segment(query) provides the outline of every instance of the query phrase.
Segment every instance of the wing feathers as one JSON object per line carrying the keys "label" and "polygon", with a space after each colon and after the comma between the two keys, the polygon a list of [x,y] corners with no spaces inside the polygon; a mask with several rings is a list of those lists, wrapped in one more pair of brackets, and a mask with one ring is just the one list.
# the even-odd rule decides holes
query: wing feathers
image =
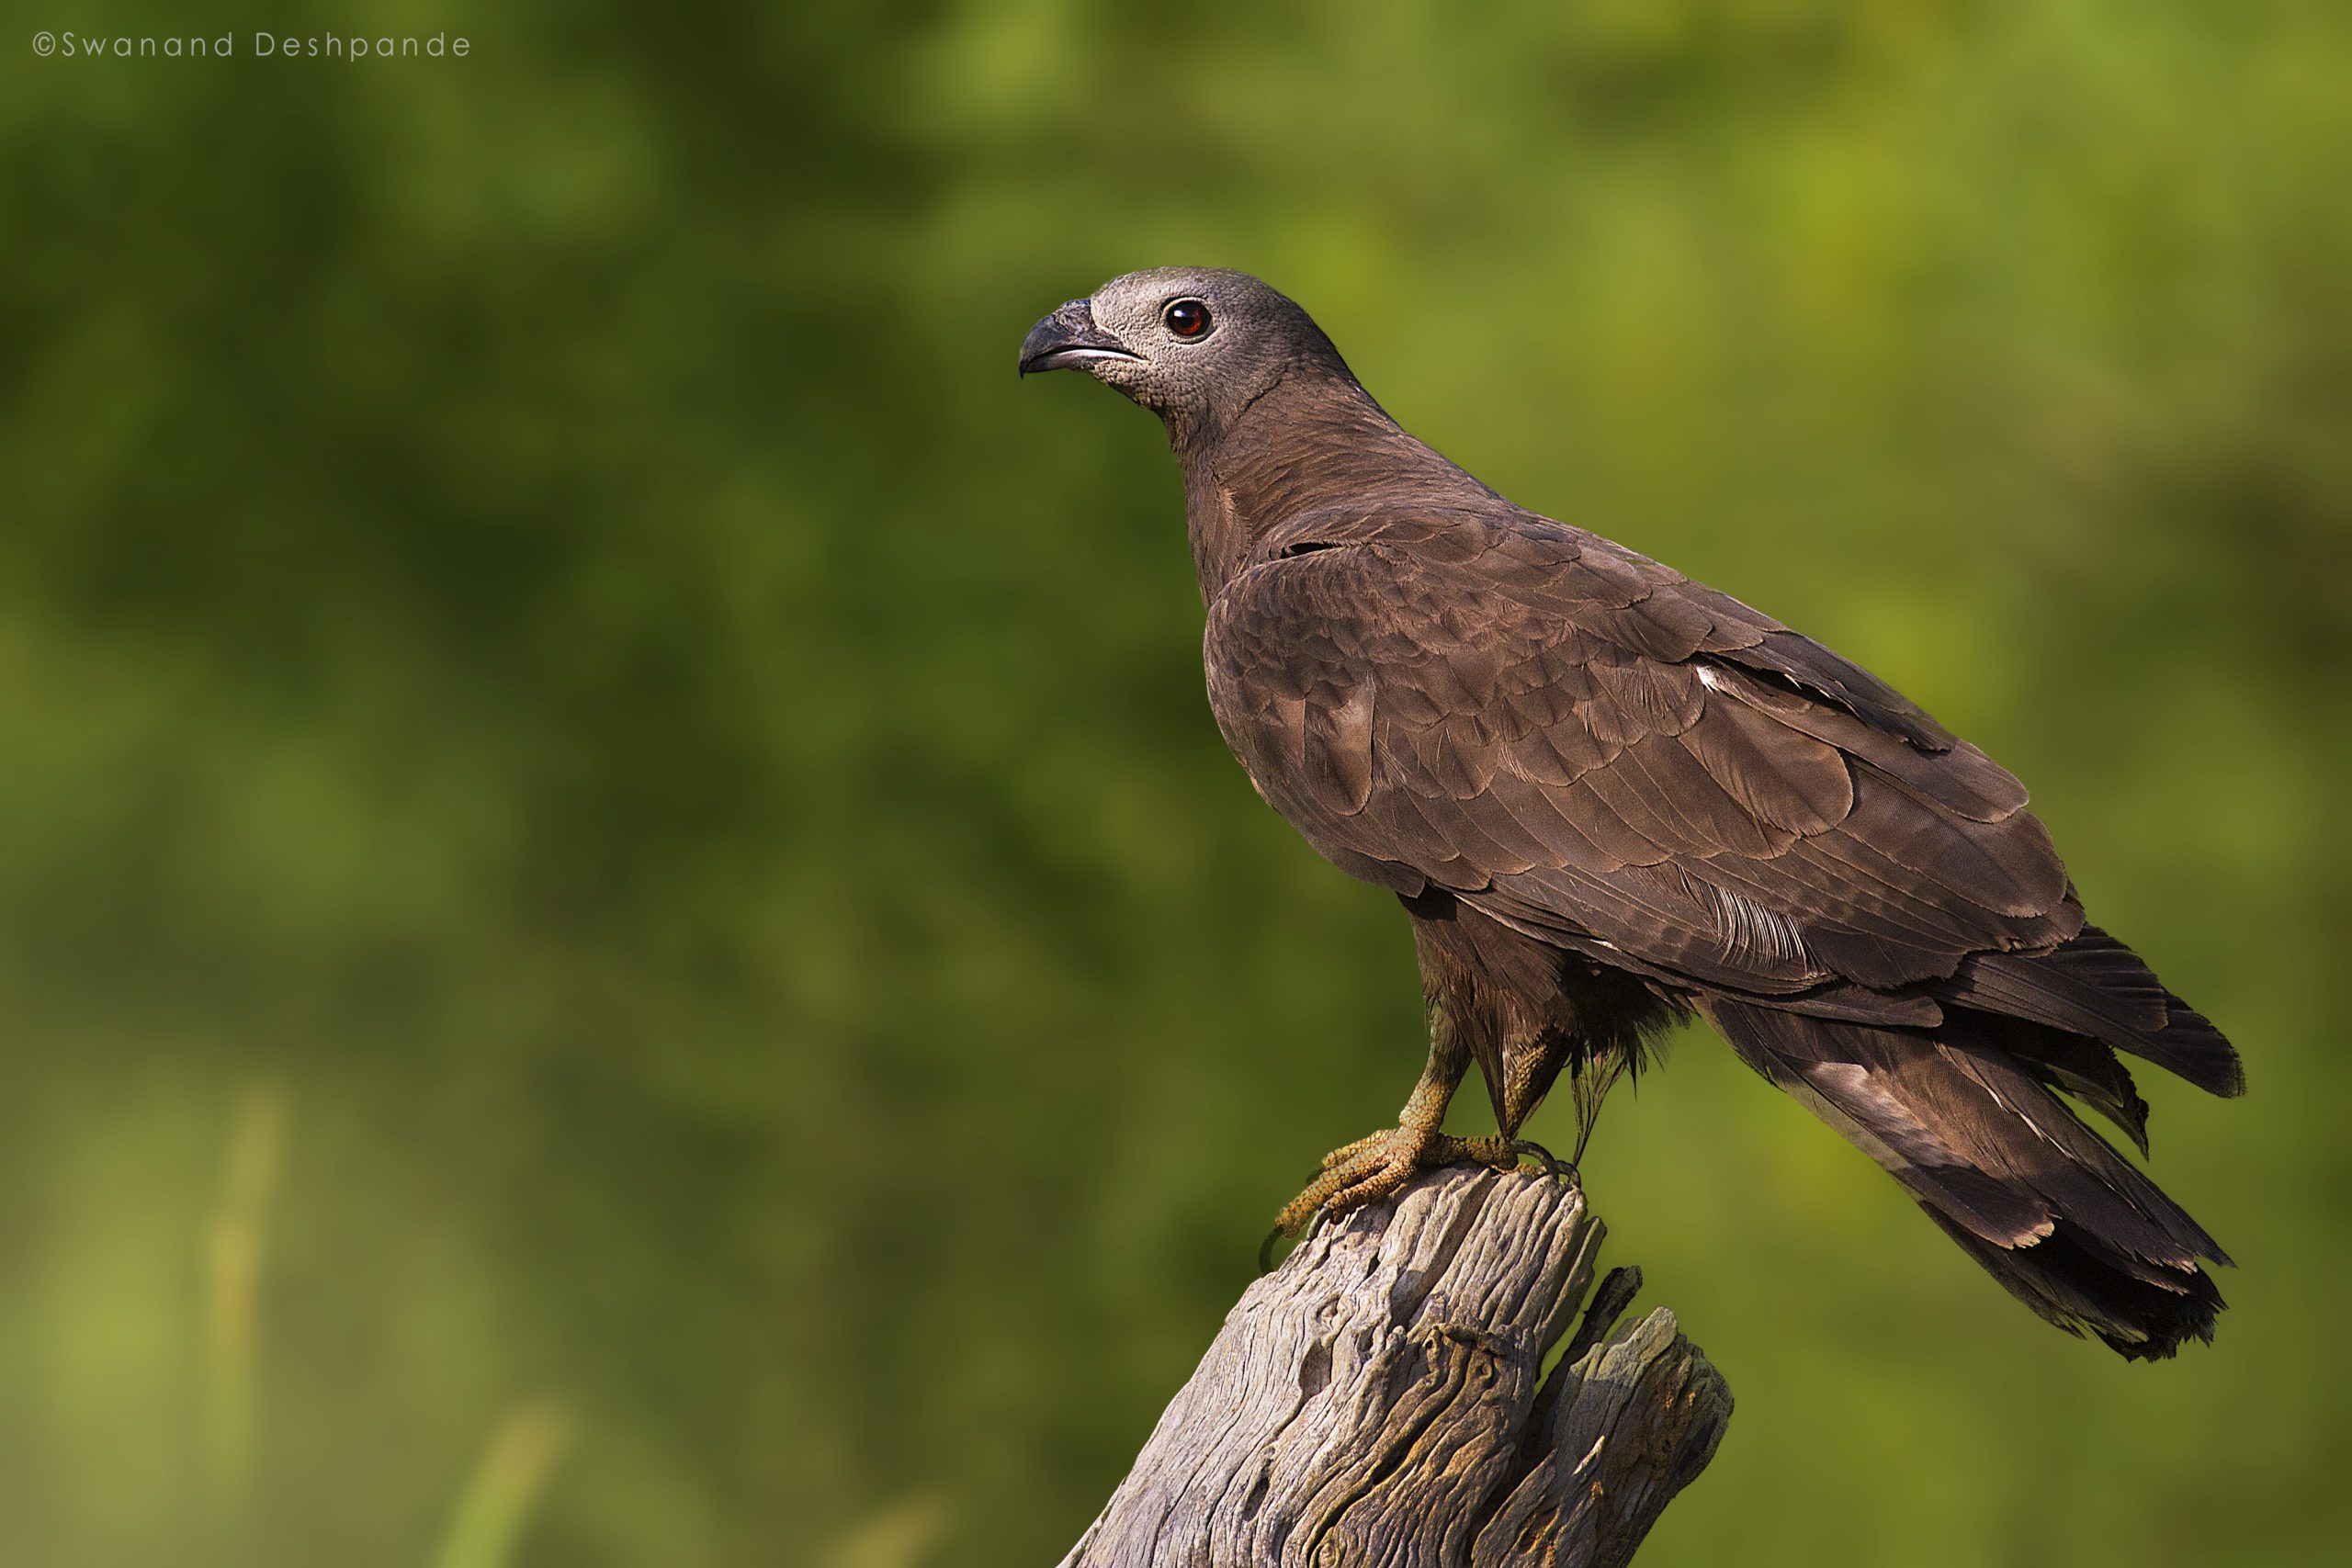
{"label": "wing feathers", "polygon": [[2109,1046],[2143,1057],[2215,1094],[2233,1097],[2245,1091],[2244,1069],[2234,1047],[2207,1021],[2166,990],[2135,953],[2097,927],[2085,926],[2075,939],[2044,954],[1993,953],[1973,955],[1960,967],[1952,995],[1975,1006],[2092,1036]]}
{"label": "wing feathers", "polygon": [[[1374,881],[1428,883],[1494,900],[1499,918],[1527,918],[1593,939],[1658,975],[1774,997],[1852,985],[1888,992],[1946,982],[1973,955],[2055,949],[2079,928],[2062,865],[2014,780],[1860,670],[1749,610],[1615,546],[1520,513],[1464,510],[1388,516],[1370,510],[1318,519],[1317,551],[1265,560],[1232,580],[1212,606],[1207,650],[1213,706],[1264,795],[1335,861],[1397,867]],[[2177,1056],[2195,1053],[2194,1029],[2183,1029]],[[1978,986],[2020,987],[1990,970]]]}

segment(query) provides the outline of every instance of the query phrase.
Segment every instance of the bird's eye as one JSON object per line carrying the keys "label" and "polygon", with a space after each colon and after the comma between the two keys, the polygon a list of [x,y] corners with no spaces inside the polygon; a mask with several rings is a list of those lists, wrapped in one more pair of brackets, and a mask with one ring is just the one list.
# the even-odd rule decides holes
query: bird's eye
{"label": "bird's eye", "polygon": [[1182,299],[1170,303],[1163,310],[1163,321],[1171,333],[1182,339],[1197,339],[1206,334],[1212,323],[1210,314],[1204,301],[1196,299]]}

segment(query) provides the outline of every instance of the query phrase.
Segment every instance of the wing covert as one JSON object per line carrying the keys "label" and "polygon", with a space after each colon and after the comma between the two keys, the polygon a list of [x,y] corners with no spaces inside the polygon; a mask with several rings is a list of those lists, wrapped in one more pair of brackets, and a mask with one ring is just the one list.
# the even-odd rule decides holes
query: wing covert
{"label": "wing covert", "polygon": [[1262,795],[1343,870],[1409,895],[1435,885],[1507,922],[1670,979],[1772,998],[1948,978],[1969,954],[2045,947],[2080,929],[2064,870],[2015,779],[1871,676],[1733,601],[1607,543],[1537,519],[1530,528],[1465,513],[1317,523],[1319,547],[1297,554],[1295,526],[1212,604],[1205,648],[1213,710]]}

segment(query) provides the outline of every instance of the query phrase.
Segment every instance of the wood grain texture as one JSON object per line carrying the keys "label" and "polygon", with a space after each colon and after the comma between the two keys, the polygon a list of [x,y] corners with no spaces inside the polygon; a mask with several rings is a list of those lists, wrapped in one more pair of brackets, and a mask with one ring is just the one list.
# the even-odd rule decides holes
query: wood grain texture
{"label": "wood grain texture", "polygon": [[1728,1386],[1661,1307],[1622,1332],[1607,1333],[1629,1292],[1605,1288],[1548,1381],[1542,1375],[1545,1353],[1566,1334],[1588,1290],[1603,1230],[1574,1186],[1545,1176],[1456,1168],[1427,1175],[1396,1195],[1324,1227],[1244,1293],[1197,1370],[1164,1414],[1129,1474],[1061,1568],[1328,1568],[1623,1564],[1668,1502],[1711,1459],[1732,1411]]}

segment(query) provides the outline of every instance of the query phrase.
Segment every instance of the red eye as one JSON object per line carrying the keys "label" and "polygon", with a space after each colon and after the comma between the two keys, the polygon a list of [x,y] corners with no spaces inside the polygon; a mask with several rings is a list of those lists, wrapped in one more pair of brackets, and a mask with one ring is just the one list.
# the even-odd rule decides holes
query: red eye
{"label": "red eye", "polygon": [[1196,299],[1183,299],[1170,303],[1163,311],[1163,321],[1171,333],[1182,339],[1197,339],[1205,334],[1211,327],[1211,318],[1205,303]]}

